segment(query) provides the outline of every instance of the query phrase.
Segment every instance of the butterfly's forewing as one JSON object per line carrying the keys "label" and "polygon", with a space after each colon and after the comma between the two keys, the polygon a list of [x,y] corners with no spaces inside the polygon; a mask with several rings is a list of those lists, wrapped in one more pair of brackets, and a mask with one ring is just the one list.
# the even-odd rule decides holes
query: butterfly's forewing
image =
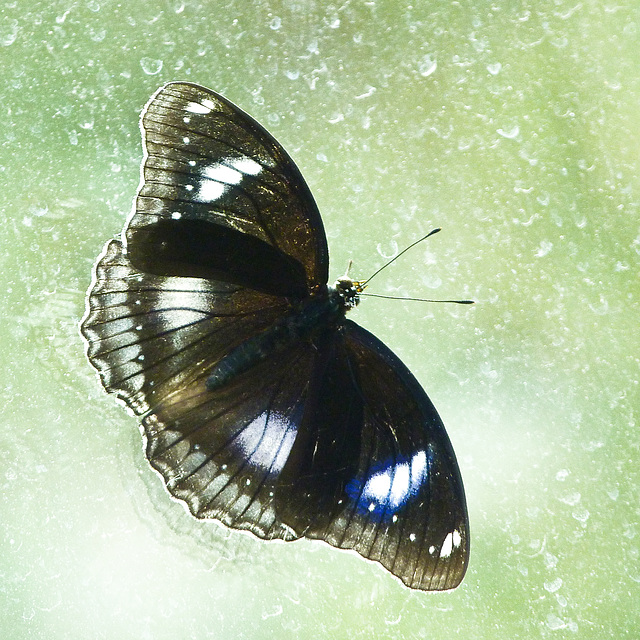
{"label": "butterfly's forewing", "polygon": [[170,83],[161,88],[146,105],[141,121],[145,153],[142,169],[142,180],[135,206],[125,233],[129,258],[139,270],[163,275],[179,275],[222,279],[269,293],[302,297],[318,286],[325,286],[328,276],[328,253],[322,222],[313,198],[298,169],[282,147],[263,127],[237,107],[216,93],[197,85],[186,83]]}
{"label": "butterfly's forewing", "polygon": [[272,324],[295,301],[326,285],[328,266],[326,239],[317,207],[295,164],[275,139],[243,111],[214,92],[191,83],[170,83],[159,89],[144,108],[141,120],[144,151],[142,178],[134,208],[123,233],[123,242],[109,241],[97,263],[82,332],[87,342],[89,359],[98,370],[106,390],[121,397],[139,416],[150,410],[158,399],[178,391],[192,378],[208,368],[234,346]]}
{"label": "butterfly's forewing", "polygon": [[469,544],[467,512],[462,482],[453,450],[443,425],[433,405],[413,376],[397,357],[375,337],[351,321],[346,321],[343,330],[334,336],[326,349],[330,359],[316,370],[298,435],[288,460],[280,476],[276,511],[284,522],[306,537],[321,539],[337,547],[355,550],[363,556],[379,562],[410,587],[425,590],[451,589],[458,585],[466,572]]}

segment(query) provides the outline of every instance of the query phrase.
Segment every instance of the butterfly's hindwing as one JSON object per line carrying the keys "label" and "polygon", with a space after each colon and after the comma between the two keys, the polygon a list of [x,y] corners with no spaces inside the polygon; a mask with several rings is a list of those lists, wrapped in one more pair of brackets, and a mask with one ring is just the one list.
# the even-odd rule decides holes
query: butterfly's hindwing
{"label": "butterfly's hindwing", "polygon": [[271,325],[286,309],[286,301],[223,282],[192,278],[158,276],[141,272],[131,266],[119,240],[114,239],[107,244],[95,268],[95,275],[82,328],[90,361],[98,371],[105,389],[119,397],[138,415],[145,414],[164,398],[185,392],[193,379],[204,375],[229,348]]}
{"label": "butterfly's hindwing", "polygon": [[151,463],[164,477],[171,494],[186,501],[194,515],[204,518],[216,518],[231,527],[248,530],[263,538],[293,539],[300,535],[280,519],[275,508],[274,497],[278,476],[287,459],[296,437],[307,385],[302,373],[312,370],[314,354],[308,350],[297,350],[288,353],[275,372],[272,362],[260,364],[240,376],[227,388],[213,392],[207,391],[204,378],[194,381],[188,393],[168,398],[143,420],[147,441],[147,454]]}
{"label": "butterfly's hindwing", "polygon": [[452,447],[436,410],[416,380],[396,356],[376,338],[354,323],[347,320],[344,329],[327,351],[332,358],[312,380],[319,388],[307,403],[299,433],[281,480],[290,489],[282,495],[277,511],[286,523],[307,537],[322,539],[337,547],[353,549],[365,557],[378,561],[410,587],[425,590],[451,589],[459,584],[466,570],[468,554],[468,524],[463,487]]}

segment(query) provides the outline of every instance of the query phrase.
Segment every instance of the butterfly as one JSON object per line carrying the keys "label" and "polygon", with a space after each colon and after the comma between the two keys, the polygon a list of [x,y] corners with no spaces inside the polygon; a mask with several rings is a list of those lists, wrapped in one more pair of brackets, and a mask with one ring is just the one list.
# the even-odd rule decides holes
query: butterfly
{"label": "butterfly", "polygon": [[357,304],[364,285],[346,276],[328,286],[328,247],[320,214],[300,171],[280,144],[255,120],[217,93],[195,84],[174,81],[157,90],[140,116],[144,150],[139,190],[121,237],[108,241],[96,263],[81,329],[89,359],[107,390],[141,418],[148,461],[163,477],[169,492],[199,518],[211,518],[267,540],[316,539],[379,563],[411,589],[450,590],[461,582],[469,560],[469,528],[462,480],[452,447],[436,409],[407,367],[380,340],[344,315]]}

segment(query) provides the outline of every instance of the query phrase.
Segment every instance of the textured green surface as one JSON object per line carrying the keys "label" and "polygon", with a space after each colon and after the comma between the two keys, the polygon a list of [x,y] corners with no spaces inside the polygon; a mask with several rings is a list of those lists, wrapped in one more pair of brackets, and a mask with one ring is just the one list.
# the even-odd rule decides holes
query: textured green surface
{"label": "textured green surface", "polygon": [[[2,211],[0,266],[0,627],[4,638],[180,639],[185,638],[620,638],[640,634],[639,453],[639,254],[640,6],[637,1],[439,2],[232,2],[17,2],[0,6],[0,207]],[[159,84],[179,79],[201,82],[232,99],[268,127],[295,157],[316,196],[329,237],[333,278],[354,258],[353,275],[366,277],[394,252],[437,225],[445,229],[375,280],[376,293],[476,298],[475,308],[368,300],[353,316],[400,354],[426,388],[448,426],[465,481],[472,528],[472,561],[464,585],[450,594],[409,593],[379,567],[316,543],[268,544],[191,518],[165,492],[143,457],[135,422],[102,393],[85,359],[77,329],[92,264],[106,239],[120,231],[139,181],[139,110]]]}

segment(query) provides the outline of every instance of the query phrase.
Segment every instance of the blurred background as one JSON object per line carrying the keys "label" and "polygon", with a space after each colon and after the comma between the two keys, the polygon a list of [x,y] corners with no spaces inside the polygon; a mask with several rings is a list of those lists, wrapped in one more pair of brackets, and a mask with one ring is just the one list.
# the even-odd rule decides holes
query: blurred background
{"label": "blurred background", "polygon": [[[621,638],[640,634],[639,393],[639,249],[640,6],[637,1],[560,0],[473,2],[383,0],[338,2],[212,1],[13,0],[0,7],[0,211],[0,625],[3,637],[15,639],[357,638]],[[323,214],[330,247],[332,279],[353,259],[352,276],[363,277],[436,225],[444,229],[375,278],[374,293],[477,300],[473,307],[368,299],[351,316],[388,344],[415,373],[442,415],[460,462],[470,512],[472,556],[465,582],[454,592],[430,594],[409,591],[378,566],[316,542],[268,543],[191,517],[168,494],[145,460],[136,421],[104,393],[87,362],[78,330],[93,264],[105,241],[120,232],[138,186],[141,155],[138,115],[155,88],[172,79],[199,82],[225,95],[266,126],[298,162]]]}

